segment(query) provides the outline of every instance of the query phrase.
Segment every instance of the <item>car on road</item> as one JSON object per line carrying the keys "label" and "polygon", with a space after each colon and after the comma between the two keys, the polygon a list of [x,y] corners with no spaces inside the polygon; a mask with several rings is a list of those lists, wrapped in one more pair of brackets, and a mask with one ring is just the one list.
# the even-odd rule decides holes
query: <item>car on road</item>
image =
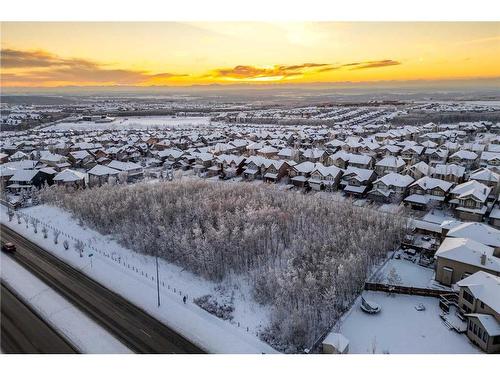
{"label": "car on road", "polygon": [[1,250],[2,248],[2,251],[10,253],[14,253],[16,250],[16,246],[12,242],[8,242],[4,244],[3,243]]}

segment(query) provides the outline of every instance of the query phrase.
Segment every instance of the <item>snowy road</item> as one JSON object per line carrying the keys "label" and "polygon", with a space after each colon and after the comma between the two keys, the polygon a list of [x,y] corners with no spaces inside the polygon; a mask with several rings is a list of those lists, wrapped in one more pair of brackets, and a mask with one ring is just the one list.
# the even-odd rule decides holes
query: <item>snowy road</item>
{"label": "snowy road", "polygon": [[134,351],[140,353],[202,353],[202,350],[137,307],[89,278],[80,272],[54,257],[33,243],[3,225],[1,231],[2,240],[14,242],[17,246],[17,251],[13,258],[51,287],[115,335],[121,341]]}
{"label": "snowy road", "polygon": [[6,353],[19,354],[19,353],[38,354],[73,354],[77,353],[76,349],[70,344],[50,326],[35,312],[31,308],[27,306],[12,292],[2,283],[1,288],[1,335],[2,351]]}

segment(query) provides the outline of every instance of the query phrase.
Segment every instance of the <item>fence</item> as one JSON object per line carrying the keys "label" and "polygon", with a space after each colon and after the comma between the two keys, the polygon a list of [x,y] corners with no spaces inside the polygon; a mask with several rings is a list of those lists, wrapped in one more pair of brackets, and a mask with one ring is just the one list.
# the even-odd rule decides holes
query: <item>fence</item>
{"label": "fence", "polygon": [[[59,236],[64,237],[58,239],[58,244],[66,240],[70,240],[74,241],[73,246],[78,242],[82,243],[82,249],[80,253],[81,257],[85,258],[84,254],[87,252],[87,257],[91,254],[96,257],[108,262],[110,261],[122,267],[128,272],[146,279],[151,282],[156,282],[156,269],[148,272],[144,270],[113,252],[104,250],[91,245],[91,240],[83,241],[49,223],[46,223],[39,219],[28,214],[19,211],[15,211],[13,217],[10,219],[12,223],[16,223],[19,225],[25,225],[26,228],[36,225],[38,230],[35,232],[44,235],[42,228],[47,228],[47,238],[49,238],[51,229],[53,237],[55,231],[59,232]],[[184,293],[179,287],[172,285],[168,282],[160,280],[159,284],[163,291],[169,292],[179,296],[180,300],[186,297],[186,303],[192,303],[201,309],[202,308],[194,303],[194,298]],[[258,337],[259,333],[258,329],[251,328],[247,325],[243,324],[236,320],[233,319],[225,321],[245,332],[253,334]]]}
{"label": "fence", "polygon": [[434,289],[413,287],[397,285],[384,284],[378,283],[366,282],[364,288],[366,290],[375,291],[379,291],[391,293],[411,295],[423,296],[440,298],[442,295],[451,293],[448,291]]}

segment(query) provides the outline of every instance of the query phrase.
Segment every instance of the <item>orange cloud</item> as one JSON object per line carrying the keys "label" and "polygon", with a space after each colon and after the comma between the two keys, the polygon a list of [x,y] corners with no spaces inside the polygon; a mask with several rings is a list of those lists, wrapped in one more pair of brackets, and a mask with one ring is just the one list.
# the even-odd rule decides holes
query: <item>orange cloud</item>
{"label": "orange cloud", "polygon": [[59,84],[83,84],[87,83],[100,84],[139,84],[156,83],[173,78],[187,76],[183,74],[165,73],[153,74],[146,71],[123,69],[109,69],[103,64],[84,59],[74,58],[63,58],[45,51],[25,51],[9,49],[1,49],[1,70],[8,70],[9,73],[2,72],[2,83],[31,84],[44,84],[55,81]]}

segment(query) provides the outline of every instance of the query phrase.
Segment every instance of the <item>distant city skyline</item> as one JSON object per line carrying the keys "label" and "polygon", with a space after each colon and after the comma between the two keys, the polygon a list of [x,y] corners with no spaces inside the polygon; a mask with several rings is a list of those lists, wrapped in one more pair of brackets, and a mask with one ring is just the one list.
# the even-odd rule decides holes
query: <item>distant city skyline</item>
{"label": "distant city skyline", "polygon": [[407,22],[403,23],[365,22],[292,22],[283,23],[253,22],[207,22],[185,23],[178,22],[112,23],[3,22],[1,26],[1,87],[117,86],[179,86],[242,83],[246,84],[287,83],[404,81],[421,80],[462,80],[500,77],[500,22]]}

